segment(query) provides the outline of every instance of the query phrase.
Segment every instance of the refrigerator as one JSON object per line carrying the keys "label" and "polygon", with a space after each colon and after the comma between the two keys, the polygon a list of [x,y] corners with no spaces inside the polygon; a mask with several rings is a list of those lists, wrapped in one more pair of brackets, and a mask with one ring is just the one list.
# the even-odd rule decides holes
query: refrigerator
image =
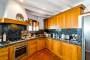
{"label": "refrigerator", "polygon": [[82,40],[81,38],[82,42],[82,60],[90,60],[90,12],[89,14],[85,14],[80,16],[79,17],[80,24],[79,25],[81,24],[82,32]]}

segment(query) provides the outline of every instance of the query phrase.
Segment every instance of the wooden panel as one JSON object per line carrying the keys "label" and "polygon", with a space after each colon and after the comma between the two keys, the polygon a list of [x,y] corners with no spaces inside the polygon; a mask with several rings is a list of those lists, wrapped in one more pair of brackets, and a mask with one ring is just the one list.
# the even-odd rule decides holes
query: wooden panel
{"label": "wooden panel", "polygon": [[52,39],[47,38],[46,41],[46,48],[51,51],[51,47],[52,43],[51,44],[52,40]]}
{"label": "wooden panel", "polygon": [[28,51],[28,57],[35,53],[37,50],[37,39],[33,40],[28,41],[28,49],[27,47]]}
{"label": "wooden panel", "polygon": [[33,44],[32,45],[31,43],[30,48],[33,48],[37,46],[37,44],[35,43]]}
{"label": "wooden panel", "polygon": [[65,28],[70,28],[71,26],[71,20],[70,17],[71,19],[70,13],[71,15],[70,11],[67,11],[65,14]]}
{"label": "wooden panel", "polygon": [[9,60],[14,60],[14,46],[12,45],[13,46],[9,46]]}
{"label": "wooden panel", "polygon": [[30,48],[30,55],[34,54],[37,50],[37,47],[36,46],[32,48]]}
{"label": "wooden panel", "polygon": [[48,29],[48,19],[45,19],[44,22],[44,29]]}
{"label": "wooden panel", "polygon": [[64,60],[77,60],[78,59],[77,54],[77,46],[72,44],[64,43],[63,41],[62,46],[62,55]]}
{"label": "wooden panel", "polygon": [[1,48],[0,51],[0,60],[9,60],[9,55],[8,57],[9,50],[8,52],[8,47],[3,47],[5,48]]}
{"label": "wooden panel", "polygon": [[0,22],[2,22],[2,18],[0,18]]}
{"label": "wooden panel", "polygon": [[36,39],[35,40],[31,40],[30,39],[29,44],[33,44],[37,42]]}
{"label": "wooden panel", "polygon": [[62,58],[62,42],[55,40],[53,40],[52,43],[52,52],[61,58]]}
{"label": "wooden panel", "polygon": [[19,59],[20,60],[26,60],[27,58],[27,56],[25,56]]}
{"label": "wooden panel", "polygon": [[30,23],[26,22],[17,20],[7,18],[3,18],[1,22],[0,20],[0,23],[8,23],[19,24],[24,25],[28,25]]}
{"label": "wooden panel", "polygon": [[45,38],[39,38],[37,41],[37,51],[38,51],[45,48]]}
{"label": "wooden panel", "polygon": [[80,14],[80,8],[78,8],[71,11],[71,18],[72,16],[71,23],[71,28],[78,28],[78,17]]}
{"label": "wooden panel", "polygon": [[82,60],[82,51],[81,46],[76,46],[78,47],[78,51],[77,56],[78,54],[78,60]]}

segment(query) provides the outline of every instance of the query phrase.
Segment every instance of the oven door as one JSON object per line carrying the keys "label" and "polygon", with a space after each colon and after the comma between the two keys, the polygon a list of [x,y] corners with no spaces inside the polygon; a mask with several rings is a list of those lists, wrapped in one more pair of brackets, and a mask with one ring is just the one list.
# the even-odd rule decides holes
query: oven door
{"label": "oven door", "polygon": [[14,52],[15,54],[14,53],[15,60],[18,60],[24,56],[27,55],[27,45],[22,45],[24,46],[18,46],[14,47]]}

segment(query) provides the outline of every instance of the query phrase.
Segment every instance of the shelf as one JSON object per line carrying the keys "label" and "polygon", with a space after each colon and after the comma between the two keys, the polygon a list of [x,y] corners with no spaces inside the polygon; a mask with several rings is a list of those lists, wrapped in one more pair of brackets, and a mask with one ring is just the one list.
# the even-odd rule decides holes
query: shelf
{"label": "shelf", "polygon": [[24,25],[28,25],[30,23],[27,22],[16,20],[8,18],[0,18],[0,23],[8,23],[17,24]]}

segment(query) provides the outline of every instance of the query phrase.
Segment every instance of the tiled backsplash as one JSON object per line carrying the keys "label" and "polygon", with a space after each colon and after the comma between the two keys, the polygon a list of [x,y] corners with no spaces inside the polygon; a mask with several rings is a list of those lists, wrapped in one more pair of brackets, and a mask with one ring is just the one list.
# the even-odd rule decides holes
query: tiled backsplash
{"label": "tiled backsplash", "polygon": [[[32,32],[30,33],[43,34],[44,32],[44,31],[48,33],[52,33],[59,34],[61,36],[63,34],[65,34],[71,36],[73,34],[77,34],[78,36],[78,42],[81,42],[82,34],[82,29],[80,28],[75,28],[73,29],[60,29],[62,30],[54,29],[46,29],[48,30],[40,29],[40,30],[36,32]],[[7,37],[7,40],[11,38],[11,37],[14,38],[12,37],[17,38],[18,36],[18,40],[21,36],[20,35],[22,30],[26,30],[26,26],[21,25],[17,25],[19,28],[16,30],[12,30],[14,31],[10,30],[10,24],[0,24],[0,35],[4,33],[6,33]]]}
{"label": "tiled backsplash", "polygon": [[19,28],[11,30],[10,28],[11,24],[0,24],[0,35],[3,35],[3,33],[6,33],[6,40],[18,39],[16,38],[20,39],[21,35],[21,31],[24,30],[26,30],[26,26],[20,25],[15,25]]}
{"label": "tiled backsplash", "polygon": [[71,36],[73,34],[77,34],[78,36],[78,42],[81,42],[82,34],[82,29],[80,28],[76,28],[72,29],[62,29],[60,30],[56,29],[58,30],[54,29],[45,30],[45,32],[49,33],[53,33],[58,34],[61,36],[63,34],[65,34]]}

